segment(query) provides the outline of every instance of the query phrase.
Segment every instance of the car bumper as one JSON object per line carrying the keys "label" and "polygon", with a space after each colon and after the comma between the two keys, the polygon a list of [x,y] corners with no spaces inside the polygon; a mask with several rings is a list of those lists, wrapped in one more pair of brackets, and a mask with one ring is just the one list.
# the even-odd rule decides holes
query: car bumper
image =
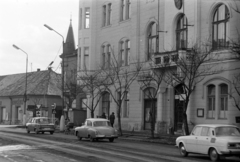
{"label": "car bumper", "polygon": [[41,131],[48,132],[55,131],[55,129],[51,128],[42,128],[38,130]]}
{"label": "car bumper", "polygon": [[99,139],[103,139],[114,138],[118,138],[118,136],[114,135],[109,136],[103,135],[96,135],[96,138]]}
{"label": "car bumper", "polygon": [[240,154],[240,150],[230,150],[228,151],[221,151],[221,154],[225,156],[239,156]]}

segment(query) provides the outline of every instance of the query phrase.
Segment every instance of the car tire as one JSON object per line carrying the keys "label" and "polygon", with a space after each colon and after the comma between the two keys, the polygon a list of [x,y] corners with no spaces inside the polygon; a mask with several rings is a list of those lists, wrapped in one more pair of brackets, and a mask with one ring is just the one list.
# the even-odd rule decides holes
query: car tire
{"label": "car tire", "polygon": [[94,139],[91,135],[90,137],[90,141],[93,142],[94,142]]}
{"label": "car tire", "polygon": [[52,131],[50,132],[51,136],[54,132]]}
{"label": "car tire", "polygon": [[114,138],[109,138],[109,142],[113,142],[114,140]]}
{"label": "car tire", "polygon": [[210,156],[211,161],[218,161],[219,159],[219,155],[216,149],[212,148],[209,153],[209,158]]}
{"label": "car tire", "polygon": [[35,134],[38,134],[39,133],[35,127],[34,132],[35,130]]}
{"label": "car tire", "polygon": [[79,136],[81,135],[77,134],[78,141],[79,139],[81,142],[82,138],[82,137]]}
{"label": "car tire", "polygon": [[181,156],[186,157],[188,156],[188,152],[187,152],[185,147],[184,144],[180,144],[179,148],[180,154]]}

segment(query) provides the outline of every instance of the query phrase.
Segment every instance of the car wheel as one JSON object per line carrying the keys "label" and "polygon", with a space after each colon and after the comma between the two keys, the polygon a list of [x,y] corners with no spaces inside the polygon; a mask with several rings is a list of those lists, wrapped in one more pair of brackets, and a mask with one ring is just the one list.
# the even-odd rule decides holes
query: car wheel
{"label": "car wheel", "polygon": [[27,127],[26,129],[27,133],[30,133],[29,129]]}
{"label": "car wheel", "polygon": [[114,141],[114,138],[109,138],[109,141],[112,142]]}
{"label": "car wheel", "polygon": [[94,139],[91,135],[90,137],[90,141],[93,142],[94,142]]}
{"label": "car wheel", "polygon": [[51,136],[54,132],[52,131],[50,132]]}
{"label": "car wheel", "polygon": [[185,146],[182,144],[180,144],[179,151],[180,151],[180,155],[184,156],[182,157],[187,157],[188,156],[188,152],[186,150]]}
{"label": "car wheel", "polygon": [[78,140],[82,140],[82,136],[81,138],[79,134],[77,134]]}
{"label": "car wheel", "polygon": [[212,161],[218,161],[219,159],[219,155],[216,150],[217,149],[212,148],[209,153],[209,156]]}
{"label": "car wheel", "polygon": [[35,131],[34,129],[36,135],[37,134],[39,133],[35,127]]}

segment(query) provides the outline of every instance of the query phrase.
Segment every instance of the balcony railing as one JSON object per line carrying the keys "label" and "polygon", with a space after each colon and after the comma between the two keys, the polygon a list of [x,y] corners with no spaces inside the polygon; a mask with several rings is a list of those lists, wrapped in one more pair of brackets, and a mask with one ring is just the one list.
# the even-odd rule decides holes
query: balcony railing
{"label": "balcony railing", "polygon": [[155,53],[154,58],[155,63],[156,65],[160,65],[169,64],[171,66],[175,66],[176,64],[174,63],[180,59],[178,58],[189,60],[190,52],[189,50],[181,50],[177,51],[164,52],[160,53]]}

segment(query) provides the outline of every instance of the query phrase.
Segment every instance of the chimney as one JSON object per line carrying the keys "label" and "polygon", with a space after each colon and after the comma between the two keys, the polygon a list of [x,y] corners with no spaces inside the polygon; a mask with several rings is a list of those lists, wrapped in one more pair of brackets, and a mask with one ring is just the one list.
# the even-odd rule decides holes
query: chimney
{"label": "chimney", "polygon": [[38,68],[37,71],[40,71],[40,68]]}

